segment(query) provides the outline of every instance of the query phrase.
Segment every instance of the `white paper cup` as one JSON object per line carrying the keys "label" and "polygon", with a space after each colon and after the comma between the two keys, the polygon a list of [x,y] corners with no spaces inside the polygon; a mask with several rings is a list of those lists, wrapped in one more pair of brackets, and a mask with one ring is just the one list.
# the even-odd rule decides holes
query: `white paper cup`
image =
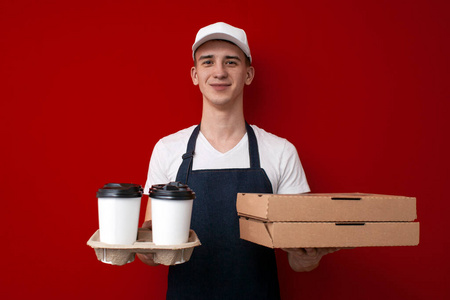
{"label": "white paper cup", "polygon": [[157,245],[178,245],[188,242],[191,218],[193,202],[196,194],[186,186],[180,183],[172,182],[166,185],[156,185],[152,186],[150,193],[152,217],[152,224],[153,242]]}
{"label": "white paper cup", "polygon": [[152,216],[152,222],[153,242],[158,245],[176,245],[188,242],[193,200],[163,200],[151,198]]}
{"label": "white paper cup", "polygon": [[100,237],[100,241],[105,243],[112,244],[132,245],[136,241],[137,237],[139,217],[141,198],[98,198],[99,221]]}
{"label": "white paper cup", "polygon": [[142,191],[142,187],[137,185],[129,184],[107,184],[97,193],[98,201],[99,227],[100,237],[100,241],[108,244],[131,245],[136,241],[137,237]]}

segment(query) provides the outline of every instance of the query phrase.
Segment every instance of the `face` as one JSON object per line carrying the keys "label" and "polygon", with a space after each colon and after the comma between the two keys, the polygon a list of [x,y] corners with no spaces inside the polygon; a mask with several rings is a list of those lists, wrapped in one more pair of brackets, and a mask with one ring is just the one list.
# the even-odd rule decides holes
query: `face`
{"label": "face", "polygon": [[246,61],[246,57],[240,48],[233,44],[225,41],[218,41],[214,40],[205,43],[198,48],[195,54],[196,65],[191,69],[191,75],[194,85],[198,85],[203,95],[203,99],[214,106],[223,108],[242,103],[244,86],[248,85],[252,82],[254,75],[254,70],[252,66],[247,66]]}

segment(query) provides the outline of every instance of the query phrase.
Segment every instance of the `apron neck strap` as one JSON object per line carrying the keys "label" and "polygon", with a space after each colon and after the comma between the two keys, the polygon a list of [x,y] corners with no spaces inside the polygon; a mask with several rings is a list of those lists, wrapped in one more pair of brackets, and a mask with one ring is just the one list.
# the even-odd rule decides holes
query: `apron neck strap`
{"label": "apron neck strap", "polygon": [[[176,181],[179,181],[185,184],[187,184],[189,174],[192,170],[193,157],[194,155],[197,138],[200,131],[200,123],[194,130],[191,135],[187,145],[187,149],[186,153],[182,157],[183,161],[178,171]],[[249,148],[250,168],[253,169],[260,169],[260,162],[258,146],[256,137],[254,132],[251,126],[246,122],[245,123],[247,132]]]}

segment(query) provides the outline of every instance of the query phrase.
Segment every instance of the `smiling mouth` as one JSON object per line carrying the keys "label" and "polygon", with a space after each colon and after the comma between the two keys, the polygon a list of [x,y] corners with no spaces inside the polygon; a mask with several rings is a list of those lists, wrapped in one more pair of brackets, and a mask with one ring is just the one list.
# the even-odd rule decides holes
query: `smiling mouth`
{"label": "smiling mouth", "polygon": [[211,87],[216,90],[221,91],[219,90],[224,90],[230,86],[230,84],[210,84]]}

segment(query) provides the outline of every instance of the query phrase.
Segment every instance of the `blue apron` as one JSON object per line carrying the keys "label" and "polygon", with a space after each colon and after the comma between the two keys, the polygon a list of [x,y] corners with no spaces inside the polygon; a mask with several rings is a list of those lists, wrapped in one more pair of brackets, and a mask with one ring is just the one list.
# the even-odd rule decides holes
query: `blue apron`
{"label": "blue apron", "polygon": [[200,130],[200,125],[195,128],[188,142],[187,151],[183,156],[183,161],[178,171],[176,180],[186,184],[197,194],[194,201],[191,228],[197,233],[202,245],[195,248],[189,262],[169,267],[167,299],[209,299],[280,299],[276,261],[273,249],[254,244],[240,239],[238,216],[236,210],[236,199],[237,193],[273,193],[271,184],[265,172],[260,166],[259,152],[256,137],[252,128],[246,123],[247,132],[249,143],[250,169],[220,169],[192,170],[193,159],[196,141]]}

